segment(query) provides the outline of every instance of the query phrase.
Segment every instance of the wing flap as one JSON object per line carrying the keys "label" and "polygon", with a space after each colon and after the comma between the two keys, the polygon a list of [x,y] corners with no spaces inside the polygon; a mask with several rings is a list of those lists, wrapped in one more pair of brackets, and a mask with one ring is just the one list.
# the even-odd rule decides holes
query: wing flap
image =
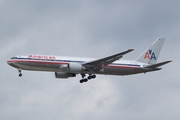
{"label": "wing flap", "polygon": [[149,65],[143,68],[156,68],[166,64],[171,62],[173,61],[167,61],[158,63],[150,65]]}

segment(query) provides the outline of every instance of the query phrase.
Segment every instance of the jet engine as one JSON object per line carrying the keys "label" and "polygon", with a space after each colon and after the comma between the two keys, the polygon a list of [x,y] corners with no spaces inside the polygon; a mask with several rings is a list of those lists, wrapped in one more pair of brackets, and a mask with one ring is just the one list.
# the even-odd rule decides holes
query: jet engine
{"label": "jet engine", "polygon": [[78,73],[82,72],[85,68],[79,63],[67,63],[69,64],[60,65],[60,67],[59,67],[61,71],[65,72]]}
{"label": "jet engine", "polygon": [[77,75],[75,73],[71,73],[63,72],[55,72],[55,77],[58,78],[62,78],[75,77]]}

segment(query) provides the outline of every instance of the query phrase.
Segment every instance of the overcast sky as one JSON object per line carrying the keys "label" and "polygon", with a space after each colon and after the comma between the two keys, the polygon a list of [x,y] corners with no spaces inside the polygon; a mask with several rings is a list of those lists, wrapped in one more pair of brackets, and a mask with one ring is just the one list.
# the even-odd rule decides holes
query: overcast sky
{"label": "overcast sky", "polygon": [[[126,120],[153,120],[157,119],[166,120],[175,120],[180,119],[180,75],[178,70],[180,58],[180,13],[180,1],[176,0],[138,0],[134,1],[130,0],[76,0],[77,1],[69,0],[0,0],[0,55],[1,65],[0,69],[1,73],[0,78],[0,120],[58,120],[62,119],[67,120],[77,120],[81,119],[88,120],[98,120],[102,119],[107,120],[115,120],[119,119]],[[128,76],[111,76],[97,75],[97,79],[82,84],[78,83],[82,76],[73,77],[66,80],[56,79],[53,72],[38,72],[22,71],[23,76],[19,79],[17,70],[9,66],[6,61],[13,56],[18,55],[28,55],[32,53],[38,54],[87,57],[103,57],[120,52],[129,48],[133,48],[136,50],[123,57],[123,59],[134,59],[140,55],[151,43],[155,41],[158,37],[165,37],[166,40],[160,55],[158,62],[169,60],[173,60],[173,62],[165,65],[161,71],[151,73]]]}

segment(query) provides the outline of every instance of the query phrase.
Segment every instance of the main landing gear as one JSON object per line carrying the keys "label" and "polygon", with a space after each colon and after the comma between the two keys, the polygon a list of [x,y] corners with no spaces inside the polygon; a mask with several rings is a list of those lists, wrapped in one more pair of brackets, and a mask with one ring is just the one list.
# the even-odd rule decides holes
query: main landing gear
{"label": "main landing gear", "polygon": [[79,82],[81,83],[86,82],[89,80],[96,78],[96,75],[90,75],[86,78],[83,77],[87,76],[85,74],[81,74],[82,78]]}
{"label": "main landing gear", "polygon": [[19,76],[20,78],[22,76],[21,69],[18,68]]}

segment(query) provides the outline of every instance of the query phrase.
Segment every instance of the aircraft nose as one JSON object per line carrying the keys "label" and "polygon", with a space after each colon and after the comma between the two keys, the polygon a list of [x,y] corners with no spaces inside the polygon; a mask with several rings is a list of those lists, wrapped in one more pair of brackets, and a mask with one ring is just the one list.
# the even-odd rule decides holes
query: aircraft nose
{"label": "aircraft nose", "polygon": [[9,64],[11,66],[15,65],[14,64],[11,60],[7,60],[7,64]]}
{"label": "aircraft nose", "polygon": [[10,60],[7,60],[7,64],[11,65],[11,64]]}
{"label": "aircraft nose", "polygon": [[14,64],[16,63],[13,63],[10,59],[9,61],[8,59],[7,64],[13,67],[17,68],[18,67]]}

